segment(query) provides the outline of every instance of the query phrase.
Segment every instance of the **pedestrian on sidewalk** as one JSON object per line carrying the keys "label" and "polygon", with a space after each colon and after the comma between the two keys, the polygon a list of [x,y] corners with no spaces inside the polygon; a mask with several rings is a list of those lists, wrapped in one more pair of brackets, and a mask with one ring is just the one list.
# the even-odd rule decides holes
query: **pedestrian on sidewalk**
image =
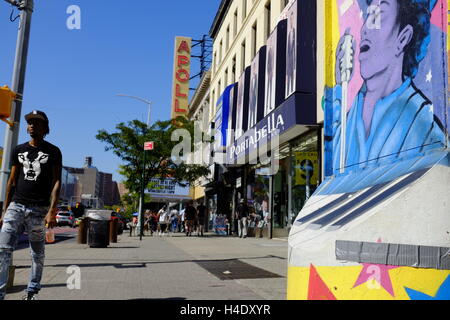
{"label": "pedestrian on sidewalk", "polygon": [[206,207],[202,202],[201,204],[197,206],[197,212],[198,224],[197,235],[203,237],[204,235],[204,228],[206,213]]}
{"label": "pedestrian on sidewalk", "polygon": [[185,208],[183,208],[180,212],[180,219],[181,223],[180,221],[179,231],[182,232],[186,232],[185,223]]}
{"label": "pedestrian on sidewalk", "polygon": [[159,211],[159,234],[160,236],[164,236],[168,227],[170,220],[169,214],[165,206]]}
{"label": "pedestrian on sidewalk", "polygon": [[12,153],[12,167],[6,190],[5,202],[0,222],[1,229],[0,236],[0,300],[4,299],[12,257],[12,253],[16,246],[20,236],[25,230],[28,234],[32,260],[29,281],[23,300],[35,300],[41,288],[41,282],[44,265],[45,249],[45,239],[46,227],[51,228],[56,226],[57,203],[59,199],[61,184],[62,154],[59,148],[44,140],[45,136],[49,134],[49,122],[45,113],[41,111],[33,111],[25,116],[27,123],[27,133],[32,137],[30,141],[15,147]]}
{"label": "pedestrian on sidewalk", "polygon": [[193,201],[192,200],[188,202],[188,203],[185,210],[186,234],[187,236],[191,236],[193,229],[194,224],[197,214],[197,212],[193,205]]}
{"label": "pedestrian on sidewalk", "polygon": [[156,212],[155,211],[151,211],[149,220],[151,235],[153,235],[153,233],[157,231],[158,225],[158,216]]}
{"label": "pedestrian on sidewalk", "polygon": [[178,229],[179,218],[179,214],[177,209],[175,208],[171,210],[170,215],[170,232],[172,233],[176,233]]}
{"label": "pedestrian on sidewalk", "polygon": [[236,216],[238,220],[238,229],[239,237],[242,238],[246,238],[247,236],[248,221],[249,215],[249,209],[244,199],[241,199],[237,209],[236,212]]}

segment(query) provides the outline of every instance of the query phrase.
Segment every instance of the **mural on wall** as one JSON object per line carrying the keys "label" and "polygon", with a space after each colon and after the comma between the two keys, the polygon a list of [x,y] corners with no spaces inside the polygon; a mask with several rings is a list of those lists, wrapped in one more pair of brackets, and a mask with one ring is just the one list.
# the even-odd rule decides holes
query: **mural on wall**
{"label": "mural on wall", "polygon": [[447,12],[447,2],[442,0],[335,0],[335,20],[339,25],[339,35],[333,35],[332,39],[337,39],[337,44],[333,43],[334,53],[328,59],[334,58],[335,70],[332,81],[329,72],[325,94],[325,113],[331,113],[326,123],[332,136],[329,149],[333,153],[330,159],[333,173],[342,173],[346,171],[397,159],[415,156],[425,151],[446,146],[448,137],[448,110],[446,102],[446,59],[446,16],[440,12]]}
{"label": "mural on wall", "polygon": [[[432,183],[441,187],[447,187],[449,135],[448,76],[448,0],[325,0],[325,75],[326,85],[324,98],[325,116],[325,136],[326,178],[300,212],[291,230],[289,240],[288,299],[375,300],[450,300],[450,269],[448,237],[448,214],[446,197],[423,188]],[[388,238],[390,243],[384,243],[381,238]],[[424,190],[424,196],[416,190]],[[380,236],[375,244],[375,235]]]}
{"label": "mural on wall", "polygon": [[353,299],[384,300],[450,300],[450,271],[446,270],[424,269],[409,267],[402,267],[373,264],[364,264],[360,266],[338,267],[319,267],[312,264],[308,267],[290,267],[288,273],[289,280],[288,289],[288,298],[295,300],[349,300]]}

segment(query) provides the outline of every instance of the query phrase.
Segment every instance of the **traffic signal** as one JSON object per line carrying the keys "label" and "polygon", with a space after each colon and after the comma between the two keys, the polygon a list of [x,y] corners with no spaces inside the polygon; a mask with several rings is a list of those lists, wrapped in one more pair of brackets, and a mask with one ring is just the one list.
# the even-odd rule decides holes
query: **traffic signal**
{"label": "traffic signal", "polygon": [[11,126],[14,124],[6,119],[9,118],[11,114],[12,103],[16,97],[16,93],[15,93],[9,89],[9,87],[5,85],[6,86],[0,87],[0,120],[6,122]]}

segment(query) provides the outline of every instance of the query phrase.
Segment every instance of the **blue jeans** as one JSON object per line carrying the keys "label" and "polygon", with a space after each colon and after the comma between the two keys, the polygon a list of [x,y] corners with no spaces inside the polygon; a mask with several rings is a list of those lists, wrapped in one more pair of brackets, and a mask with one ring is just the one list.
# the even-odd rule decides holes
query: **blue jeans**
{"label": "blue jeans", "polygon": [[44,264],[45,252],[45,217],[48,211],[47,207],[27,207],[21,204],[12,202],[9,206],[3,218],[3,225],[0,234],[0,300],[4,300],[6,287],[8,281],[9,267],[11,264],[13,250],[16,248],[20,235],[25,231],[27,231],[31,250],[32,265],[27,290],[28,293],[38,293],[41,288],[40,281],[41,281]]}

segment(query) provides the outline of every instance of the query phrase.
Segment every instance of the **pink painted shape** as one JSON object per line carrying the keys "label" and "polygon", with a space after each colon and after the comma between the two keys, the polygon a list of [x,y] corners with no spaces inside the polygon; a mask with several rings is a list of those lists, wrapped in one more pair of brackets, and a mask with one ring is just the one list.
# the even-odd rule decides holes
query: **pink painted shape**
{"label": "pink painted shape", "polygon": [[361,88],[363,81],[360,75],[360,64],[358,59],[361,35],[361,29],[364,22],[362,17],[360,15],[361,10],[357,0],[354,0],[352,5],[341,17],[340,10],[340,6],[347,0],[337,0],[337,6],[339,22],[340,32],[341,37],[349,27],[350,29],[350,33],[354,38],[356,45],[355,44],[356,49],[354,55],[354,65],[353,76],[349,84],[348,89],[348,103],[347,110],[350,110],[354,100],[358,93]]}
{"label": "pink painted shape", "polygon": [[[377,281],[390,295],[394,297],[394,293],[390,276],[388,271],[392,269],[398,268],[398,266],[394,266],[375,264],[371,264],[363,263],[363,268],[358,278],[353,287],[354,288],[368,281],[373,279]],[[373,272],[377,270],[379,272]]]}
{"label": "pink painted shape", "polygon": [[[435,25],[441,29],[444,33],[447,33],[447,19],[448,21],[447,14],[447,9],[448,5],[447,0],[438,0],[432,12],[431,19],[431,23]],[[442,6],[442,11],[441,9]]]}

